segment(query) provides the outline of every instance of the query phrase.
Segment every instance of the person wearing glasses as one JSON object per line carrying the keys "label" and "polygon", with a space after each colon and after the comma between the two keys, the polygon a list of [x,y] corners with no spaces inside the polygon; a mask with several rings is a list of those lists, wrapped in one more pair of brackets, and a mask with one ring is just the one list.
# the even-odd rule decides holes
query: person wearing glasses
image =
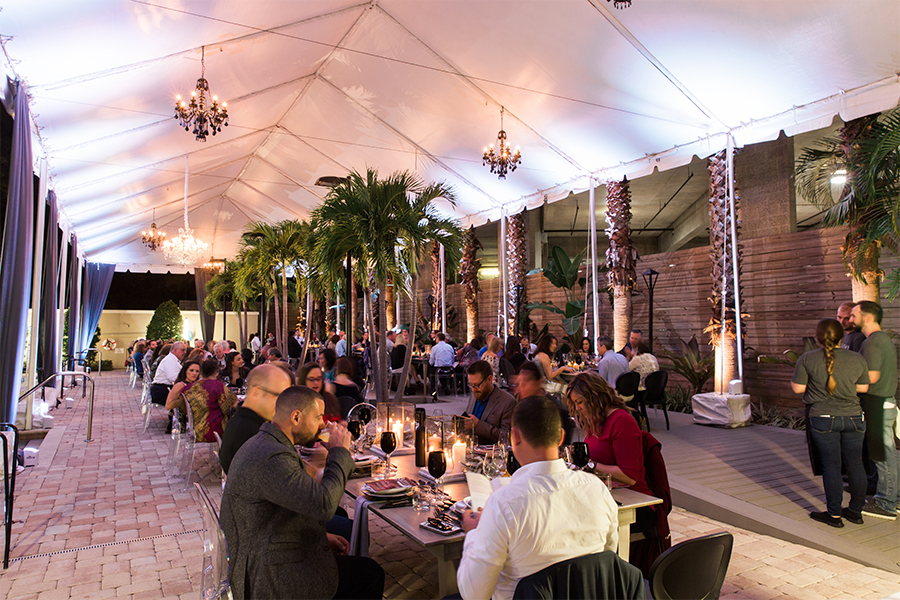
{"label": "person wearing glasses", "polygon": [[238,407],[228,422],[223,433],[219,456],[223,471],[227,474],[231,461],[242,445],[257,433],[263,424],[272,420],[275,413],[275,401],[281,392],[293,385],[293,378],[288,371],[273,365],[260,365],[252,370],[248,376],[246,396],[242,405]]}
{"label": "person wearing glasses", "polygon": [[494,384],[493,379],[493,371],[490,364],[483,360],[477,360],[467,370],[468,383],[472,390],[472,397],[469,401],[464,415],[474,429],[478,444],[496,444],[500,439],[502,433],[509,434],[512,423],[512,415],[516,402],[514,397]]}

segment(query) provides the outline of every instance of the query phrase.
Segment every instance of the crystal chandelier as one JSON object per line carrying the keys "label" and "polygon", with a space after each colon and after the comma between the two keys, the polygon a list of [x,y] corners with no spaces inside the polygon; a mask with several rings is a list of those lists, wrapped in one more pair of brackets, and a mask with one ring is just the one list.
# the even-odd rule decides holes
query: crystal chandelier
{"label": "crystal chandelier", "polygon": [[186,266],[196,265],[209,255],[209,245],[201,240],[193,236],[193,231],[188,224],[188,168],[186,159],[184,195],[184,227],[179,229],[178,235],[172,239],[164,241],[162,245],[164,253],[167,259]]}
{"label": "crystal chandelier", "polygon": [[214,137],[220,130],[222,126],[228,126],[227,103],[223,102],[220,107],[217,96],[211,94],[211,103],[207,98],[209,91],[209,85],[205,77],[205,47],[201,48],[201,78],[197,80],[196,89],[191,92],[191,98],[189,103],[185,102],[179,94],[176,98],[175,117],[186,131],[191,131],[195,136],[196,140],[205,142],[207,137],[211,132]]}
{"label": "crystal chandelier", "polygon": [[152,251],[156,251],[162,244],[165,239],[166,234],[157,228],[155,221],[155,207],[153,210],[153,221],[149,231],[142,231],[142,242]]}
{"label": "crystal chandelier", "polygon": [[507,172],[511,172],[515,171],[521,159],[521,154],[517,146],[515,153],[511,153],[510,148],[507,142],[507,135],[503,128],[503,120],[504,108],[501,106],[501,128],[498,134],[498,151],[495,155],[493,144],[484,149],[483,158],[483,166],[489,165],[491,173],[497,173],[500,179],[505,179]]}

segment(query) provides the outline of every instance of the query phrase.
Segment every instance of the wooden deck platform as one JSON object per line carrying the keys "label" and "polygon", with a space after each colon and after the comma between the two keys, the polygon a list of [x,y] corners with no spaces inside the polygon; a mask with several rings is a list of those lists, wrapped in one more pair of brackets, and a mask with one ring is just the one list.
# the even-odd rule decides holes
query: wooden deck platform
{"label": "wooden deck platform", "polygon": [[[865,517],[863,526],[845,522],[845,527],[838,529],[812,521],[807,515],[812,510],[826,510],[821,478],[812,476],[804,433],[768,426],[755,426],[732,429],[695,425],[690,414],[670,413],[671,430],[666,431],[662,412],[650,409],[652,433],[661,442],[674,504],[690,511],[755,532],[820,550],[869,566],[900,574],[900,521],[889,521]],[[845,491],[844,507],[850,497]]]}

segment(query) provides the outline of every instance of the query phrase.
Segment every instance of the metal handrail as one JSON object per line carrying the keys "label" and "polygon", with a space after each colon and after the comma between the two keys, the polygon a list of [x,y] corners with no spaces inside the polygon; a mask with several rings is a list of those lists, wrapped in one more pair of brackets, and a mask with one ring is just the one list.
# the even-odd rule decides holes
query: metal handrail
{"label": "metal handrail", "polygon": [[91,438],[92,428],[92,420],[94,397],[94,393],[95,385],[93,380],[87,373],[79,371],[64,371],[53,374],[24,393],[19,397],[18,401],[22,400],[57,377],[63,377],[67,376],[76,377],[82,377],[87,382],[91,382],[90,395],[88,409],[88,417],[86,442],[90,442],[95,441]]}

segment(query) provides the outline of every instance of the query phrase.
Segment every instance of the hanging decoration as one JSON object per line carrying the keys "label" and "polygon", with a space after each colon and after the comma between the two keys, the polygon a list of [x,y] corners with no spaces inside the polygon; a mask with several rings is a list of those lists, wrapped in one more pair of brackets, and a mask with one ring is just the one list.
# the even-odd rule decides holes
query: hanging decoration
{"label": "hanging decoration", "polygon": [[511,153],[510,147],[507,142],[507,135],[503,128],[503,122],[504,108],[501,106],[501,128],[498,134],[498,148],[496,154],[493,144],[483,150],[483,166],[490,166],[491,173],[497,173],[500,180],[505,179],[507,172],[514,172],[521,161],[521,154],[519,148],[516,148],[515,153]]}
{"label": "hanging decoration", "polygon": [[629,8],[632,4],[632,0],[607,0],[607,2],[613,1],[614,8],[619,9]]}
{"label": "hanging decoration", "polygon": [[[191,98],[189,103],[185,102],[179,94],[176,98],[175,117],[184,129],[193,133],[197,141],[205,142],[207,137],[210,133],[214,136],[221,131],[222,126],[228,126],[227,103],[223,102],[219,104],[217,96],[210,94],[208,82],[205,78],[205,47],[201,47],[201,78],[197,79],[196,89],[191,91]],[[208,100],[208,95],[212,97]]]}
{"label": "hanging decoration", "polygon": [[157,228],[155,221],[155,207],[153,210],[153,221],[150,230],[141,232],[142,238],[142,243],[148,247],[150,251],[155,251],[160,248],[165,239],[166,234]]}
{"label": "hanging decoration", "polygon": [[162,248],[167,259],[186,266],[196,265],[209,255],[209,245],[194,236],[193,231],[188,224],[188,163],[186,158],[184,194],[184,227],[179,229],[178,235],[174,238],[163,242]]}

